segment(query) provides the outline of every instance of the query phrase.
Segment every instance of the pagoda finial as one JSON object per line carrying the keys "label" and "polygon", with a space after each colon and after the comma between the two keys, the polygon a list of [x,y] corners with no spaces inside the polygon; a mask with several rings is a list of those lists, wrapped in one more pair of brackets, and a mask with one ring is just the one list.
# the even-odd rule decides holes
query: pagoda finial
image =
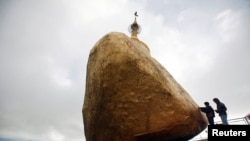
{"label": "pagoda finial", "polygon": [[135,14],[135,18],[139,16],[137,13],[137,11],[135,11],[134,16]]}
{"label": "pagoda finial", "polygon": [[129,31],[131,34],[131,38],[138,39],[137,36],[138,33],[139,35],[141,28],[139,24],[137,24],[136,18],[139,16],[136,10],[134,14],[135,18],[134,21],[129,27]]}

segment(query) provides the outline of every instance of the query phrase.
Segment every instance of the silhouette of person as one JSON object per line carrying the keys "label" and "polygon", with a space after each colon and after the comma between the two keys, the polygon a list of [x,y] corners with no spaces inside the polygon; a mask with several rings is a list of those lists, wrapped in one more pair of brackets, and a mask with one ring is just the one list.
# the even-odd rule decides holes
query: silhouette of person
{"label": "silhouette of person", "polygon": [[227,114],[227,108],[224,103],[221,102],[218,98],[214,98],[213,100],[216,104],[217,106],[217,110],[216,108],[215,112],[218,113],[222,121],[223,126],[224,125],[228,125]]}
{"label": "silhouette of person", "polygon": [[204,102],[205,107],[200,107],[200,110],[206,114],[209,124],[210,125],[214,125],[214,120],[215,114],[214,109],[210,106],[209,102]]}

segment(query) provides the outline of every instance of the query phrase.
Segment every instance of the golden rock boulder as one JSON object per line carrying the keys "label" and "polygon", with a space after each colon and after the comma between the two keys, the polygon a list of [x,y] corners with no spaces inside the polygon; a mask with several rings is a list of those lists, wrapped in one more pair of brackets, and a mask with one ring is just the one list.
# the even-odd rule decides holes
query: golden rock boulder
{"label": "golden rock boulder", "polygon": [[96,43],[90,52],[87,66],[86,89],[83,107],[83,118],[86,141],[181,141],[190,139],[198,134],[207,127],[207,118],[199,111],[198,106],[192,98],[175,80],[171,75],[163,66],[150,56],[150,52],[148,46],[137,39],[132,39],[122,33],[113,32],[106,35]]}

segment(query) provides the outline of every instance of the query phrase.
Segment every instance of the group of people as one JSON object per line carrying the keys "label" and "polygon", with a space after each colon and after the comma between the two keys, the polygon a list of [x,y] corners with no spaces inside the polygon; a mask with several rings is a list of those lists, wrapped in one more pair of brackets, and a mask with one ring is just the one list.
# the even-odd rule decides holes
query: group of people
{"label": "group of people", "polygon": [[223,103],[217,98],[213,98],[213,102],[216,104],[217,108],[215,111],[210,104],[208,103],[210,102],[205,101],[207,102],[204,102],[205,107],[199,107],[201,111],[205,113],[207,117],[209,124],[210,125],[214,125],[215,112],[218,113],[218,114],[220,117],[223,125],[228,125],[227,114],[227,108],[224,103]]}

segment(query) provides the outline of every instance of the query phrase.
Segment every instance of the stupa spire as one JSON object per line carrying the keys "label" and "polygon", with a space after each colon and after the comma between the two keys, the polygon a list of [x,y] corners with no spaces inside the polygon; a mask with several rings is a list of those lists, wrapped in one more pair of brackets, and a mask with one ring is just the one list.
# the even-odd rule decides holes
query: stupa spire
{"label": "stupa spire", "polygon": [[139,39],[137,37],[137,34],[139,34],[141,30],[141,28],[139,24],[137,22],[137,16],[138,18],[137,10],[134,14],[135,18],[134,17],[134,21],[129,27],[129,31],[131,34],[131,38],[135,39]]}

